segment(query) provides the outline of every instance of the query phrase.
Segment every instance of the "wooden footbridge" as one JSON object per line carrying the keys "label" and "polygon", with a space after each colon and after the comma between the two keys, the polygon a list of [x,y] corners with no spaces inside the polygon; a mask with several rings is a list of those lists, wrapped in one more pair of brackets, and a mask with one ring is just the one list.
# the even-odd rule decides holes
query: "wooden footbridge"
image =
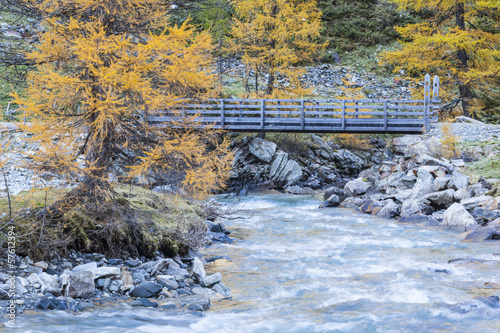
{"label": "wooden footbridge", "polygon": [[[317,133],[396,133],[417,134],[430,130],[430,122],[437,122],[437,111],[440,105],[439,94],[439,77],[434,77],[432,88],[430,76],[428,74],[425,79],[423,100],[356,100],[330,99],[326,100],[316,99],[225,99],[209,100],[202,103],[184,104],[171,111],[175,111],[188,116],[199,115],[198,121],[202,124],[210,123],[216,128],[223,128],[230,131],[243,132],[294,132]],[[166,112],[147,116],[150,123],[161,125],[172,119]]]}

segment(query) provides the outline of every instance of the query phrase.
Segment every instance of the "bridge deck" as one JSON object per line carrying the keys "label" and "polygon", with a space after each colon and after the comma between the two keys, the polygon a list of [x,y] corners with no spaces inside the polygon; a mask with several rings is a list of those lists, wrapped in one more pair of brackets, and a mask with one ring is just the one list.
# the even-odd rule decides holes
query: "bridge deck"
{"label": "bridge deck", "polygon": [[437,121],[436,116],[440,101],[436,99],[414,100],[346,100],[334,99],[330,100],[274,99],[261,100],[253,99],[220,99],[206,101],[199,103],[192,102],[180,105],[174,108],[148,116],[147,119],[150,123],[160,125],[167,123],[174,117],[181,114],[188,116],[199,115],[198,121],[202,124],[211,124],[216,128],[223,128],[231,131],[246,132],[286,132],[329,133],[403,133],[410,134],[421,133],[430,126],[430,122]]}

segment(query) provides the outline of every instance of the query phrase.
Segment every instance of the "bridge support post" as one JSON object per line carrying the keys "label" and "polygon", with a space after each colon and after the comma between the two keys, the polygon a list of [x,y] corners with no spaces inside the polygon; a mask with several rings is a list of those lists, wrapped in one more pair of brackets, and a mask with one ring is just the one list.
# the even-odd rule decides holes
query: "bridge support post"
{"label": "bridge support post", "polygon": [[220,106],[221,110],[220,124],[221,128],[224,128],[225,126],[225,100],[223,99],[222,98]]}
{"label": "bridge support post", "polygon": [[424,87],[424,124],[426,133],[430,132],[430,101],[431,101],[430,97],[430,93],[431,79],[429,74],[426,74],[425,78]]}
{"label": "bridge support post", "polygon": [[[436,75],[433,79],[433,83],[432,102],[434,107],[434,103],[440,104],[439,103],[439,96],[440,80],[438,76]],[[433,121],[437,121],[438,111],[433,108],[432,112],[433,120]]]}
{"label": "bridge support post", "polygon": [[266,134],[264,130],[265,122],[265,101],[263,98],[261,101],[261,130],[258,134],[258,137],[262,139],[265,139]]}

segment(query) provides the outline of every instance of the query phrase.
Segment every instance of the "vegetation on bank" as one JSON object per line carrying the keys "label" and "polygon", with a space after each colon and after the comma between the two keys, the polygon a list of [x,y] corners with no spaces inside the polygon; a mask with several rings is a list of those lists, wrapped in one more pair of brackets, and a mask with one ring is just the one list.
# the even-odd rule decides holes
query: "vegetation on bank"
{"label": "vegetation on bank", "polygon": [[[1,225],[16,225],[17,239],[16,253],[34,258],[44,258],[56,252],[63,254],[70,249],[91,253],[96,252],[116,256],[128,256],[133,255],[153,257],[158,250],[167,255],[173,255],[191,248],[197,248],[204,245],[204,235],[207,229],[205,221],[208,207],[173,194],[163,194],[140,187],[121,184],[115,184],[117,200],[112,205],[104,203],[98,213],[89,211],[82,205],[72,207],[61,218],[51,220],[39,218],[39,212],[67,196],[69,189],[39,188],[10,197],[0,197]],[[0,245],[8,241],[3,230],[0,234]]]}

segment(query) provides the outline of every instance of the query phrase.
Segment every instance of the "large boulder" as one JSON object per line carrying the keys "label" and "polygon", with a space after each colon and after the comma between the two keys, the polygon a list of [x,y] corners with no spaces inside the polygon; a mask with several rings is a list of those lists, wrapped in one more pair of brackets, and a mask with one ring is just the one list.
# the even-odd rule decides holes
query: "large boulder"
{"label": "large boulder", "polygon": [[296,184],[303,176],[303,172],[301,167],[296,161],[290,160],[288,154],[282,151],[278,151],[275,155],[270,167],[269,172],[269,177],[278,187],[283,188]]}
{"label": "large boulder", "polygon": [[267,141],[257,137],[254,137],[249,140],[248,144],[248,148],[251,154],[253,155],[263,162],[270,163],[276,151],[276,144],[272,142]]}
{"label": "large boulder", "polygon": [[422,168],[418,170],[417,175],[417,181],[415,185],[412,190],[412,193],[411,198],[420,198],[427,194],[434,192],[434,178],[430,172]]}
{"label": "large boulder", "polygon": [[469,185],[469,176],[464,175],[458,172],[459,171],[454,171],[456,172],[453,172],[452,176],[448,184],[448,188],[451,189],[458,190],[465,187]]}
{"label": "large boulder", "polygon": [[468,211],[464,207],[464,206],[458,203],[455,203],[449,207],[444,214],[444,218],[441,224],[443,227],[448,228],[464,230],[475,230],[479,225]]}
{"label": "large boulder", "polygon": [[93,296],[95,289],[94,277],[92,271],[81,270],[83,271],[79,271],[61,274],[61,279],[63,287],[65,297],[78,298],[88,298]]}
{"label": "large boulder", "polygon": [[350,181],[345,185],[344,190],[346,190],[350,195],[355,196],[361,195],[367,192],[370,187],[372,187],[373,184],[361,178],[359,178],[354,180]]}
{"label": "large boulder", "polygon": [[429,201],[431,205],[437,208],[447,208],[454,202],[454,198],[455,190],[451,189],[446,190],[438,192],[434,192],[426,195],[423,198],[424,201]]}

